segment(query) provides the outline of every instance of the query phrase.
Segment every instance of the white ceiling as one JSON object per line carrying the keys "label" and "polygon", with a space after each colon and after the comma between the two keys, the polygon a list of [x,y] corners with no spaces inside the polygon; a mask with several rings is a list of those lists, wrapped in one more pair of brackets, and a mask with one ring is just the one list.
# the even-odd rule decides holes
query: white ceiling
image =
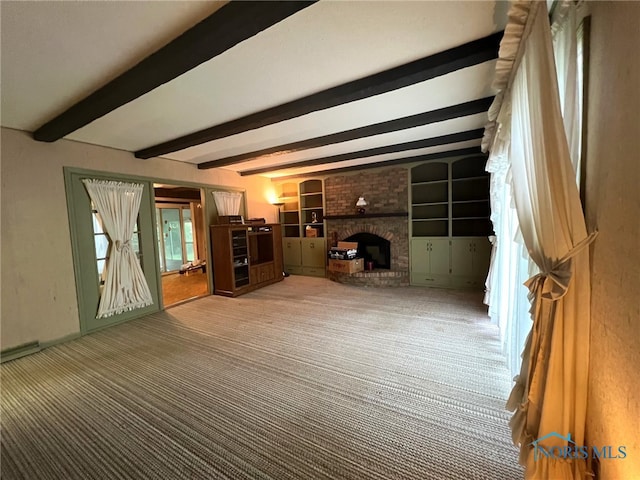
{"label": "white ceiling", "polygon": [[[409,1],[384,1],[364,2],[323,0],[289,17],[188,72],[68,135],[67,139],[134,151],[269,108],[464,44],[503,29],[506,18],[506,2],[482,1],[460,2]],[[222,6],[225,2],[161,1],[22,2],[1,1],[2,126],[33,131]],[[490,96],[495,61],[489,61],[410,86],[163,155],[167,158],[195,164],[381,122]],[[483,127],[487,114],[475,115],[297,152],[262,157],[223,168],[241,171],[423,139]],[[456,145],[442,146],[333,163],[327,168],[338,168],[478,145],[478,140]],[[289,175],[325,169],[317,166],[274,171],[267,176]]]}

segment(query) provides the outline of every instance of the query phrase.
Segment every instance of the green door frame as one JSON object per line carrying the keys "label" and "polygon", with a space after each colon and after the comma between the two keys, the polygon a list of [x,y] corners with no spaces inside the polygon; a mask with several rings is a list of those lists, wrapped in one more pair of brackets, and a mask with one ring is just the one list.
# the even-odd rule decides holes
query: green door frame
{"label": "green door frame", "polygon": [[[152,190],[154,185],[147,181],[109,173],[82,171],[64,168],[64,171],[73,255],[81,334],[85,334],[155,312],[159,311],[161,307],[159,295],[160,289],[158,278],[159,262],[157,258],[155,245],[156,241]],[[138,224],[140,239],[141,265],[152,295],[153,305],[101,319],[96,319],[96,315],[100,296],[97,267],[95,257],[94,234],[92,224],[91,201],[82,180],[86,178],[142,183],[144,186],[138,218]]]}
{"label": "green door frame", "polygon": [[[157,228],[155,214],[155,199],[152,193],[154,182],[201,189],[206,226],[215,223],[217,212],[212,192],[221,190],[228,191],[237,191],[242,193],[241,213],[246,217],[246,190],[239,188],[199,184],[188,182],[82,169],[74,167],[63,167],[73,258],[80,326],[80,331],[82,335],[110,326],[144,316],[164,309],[161,292],[161,274],[158,247]],[[99,287],[96,281],[98,277],[93,236],[90,201],[87,191],[80,180],[88,178],[141,183],[145,186],[142,197],[139,215],[140,247],[142,254],[142,266],[152,295],[153,305],[97,321],[95,317],[99,300]],[[206,227],[207,270],[209,292],[213,291],[212,259],[211,248],[210,229]]]}

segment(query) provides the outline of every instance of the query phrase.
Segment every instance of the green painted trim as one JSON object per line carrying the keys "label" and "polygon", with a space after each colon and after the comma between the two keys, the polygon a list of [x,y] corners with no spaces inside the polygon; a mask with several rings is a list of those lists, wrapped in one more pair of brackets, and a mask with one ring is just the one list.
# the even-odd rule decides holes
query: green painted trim
{"label": "green painted trim", "polygon": [[0,363],[11,361],[24,356],[39,352],[43,348],[38,341],[33,341],[35,342],[31,342],[6,349],[0,352]]}
{"label": "green painted trim", "polygon": [[72,259],[76,292],[76,303],[78,311],[78,326],[81,330],[82,324],[80,320],[82,308],[81,302],[82,292],[78,279],[82,278],[80,272],[80,267],[79,263],[76,259],[80,258],[79,241],[75,224],[76,214],[74,198],[72,193],[73,187],[73,170],[63,166],[63,170],[69,227],[72,252]]}
{"label": "green painted trim", "polygon": [[[155,199],[152,193],[153,183],[162,183],[200,189],[202,193],[203,210],[205,217],[206,260],[208,265],[213,265],[209,224],[213,223],[212,219],[217,213],[212,193],[214,190],[236,191],[243,194],[241,208],[242,215],[247,219],[247,192],[245,188],[222,185],[201,184],[192,182],[124,174],[115,172],[99,171],[74,167],[63,167],[71,243],[72,249],[74,274],[76,282],[76,289],[80,335],[84,335],[104,328],[131,320],[158,311],[164,310],[162,295],[162,285],[158,247],[158,233],[155,212]],[[74,195],[74,179],[80,176],[108,179],[129,182],[141,182],[149,185],[149,191],[147,207],[151,213],[151,235],[153,239],[153,267],[156,273],[155,278],[155,292],[150,280],[148,279],[154,298],[154,305],[130,312],[123,313],[121,319],[111,322],[103,327],[87,329],[82,319],[86,312],[85,286],[79,279],[85,278],[87,274],[78,260],[83,255],[81,245],[85,240],[79,238],[78,231],[78,219],[77,200]],[[212,268],[207,268],[209,292],[213,292],[213,281]],[[147,253],[143,252],[145,264],[150,267]]]}
{"label": "green painted trim", "polygon": [[64,343],[80,338],[82,336],[81,332],[77,332],[52,340],[40,343],[41,349],[43,349],[58,345]]}
{"label": "green painted trim", "polygon": [[[132,178],[126,175],[122,175],[69,168],[64,168],[70,230],[72,241],[73,258],[78,308],[79,330],[83,335],[103,328],[159,311],[161,307],[157,255],[157,240],[154,231],[156,227],[154,214],[153,185],[151,181]],[[82,182],[82,178],[92,178],[141,183],[145,186],[139,214],[141,237],[142,266],[152,294],[153,305],[97,321],[95,319],[99,297],[95,259],[95,247],[93,243],[93,234],[89,204],[90,200]]]}
{"label": "green painted trim", "polygon": [[205,188],[220,189],[228,191],[238,191],[246,194],[246,188],[211,184],[205,184],[179,180],[135,175],[124,174],[117,172],[100,171],[80,168],[78,167],[63,167],[64,170],[83,175],[98,175],[106,177],[121,178],[131,181],[148,181],[154,183],[164,183],[172,185],[196,188]]}

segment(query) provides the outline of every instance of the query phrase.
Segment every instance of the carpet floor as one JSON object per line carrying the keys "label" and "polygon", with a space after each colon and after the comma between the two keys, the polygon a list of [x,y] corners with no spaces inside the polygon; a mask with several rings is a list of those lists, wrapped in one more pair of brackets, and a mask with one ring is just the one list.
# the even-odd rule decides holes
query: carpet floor
{"label": "carpet floor", "polygon": [[511,383],[500,348],[497,329],[490,324],[478,293],[412,287],[383,289],[351,287],[316,278],[292,276],[277,284],[234,298],[211,296],[62,344],[2,365],[1,470],[2,479],[452,479],[517,479],[523,476],[508,428],[509,414],[504,407]]}

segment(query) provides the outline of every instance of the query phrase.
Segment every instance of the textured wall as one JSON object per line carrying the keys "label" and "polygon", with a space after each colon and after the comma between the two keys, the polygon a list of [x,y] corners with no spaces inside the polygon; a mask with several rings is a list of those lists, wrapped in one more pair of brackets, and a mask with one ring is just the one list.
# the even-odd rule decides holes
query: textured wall
{"label": "textured wall", "polygon": [[233,186],[247,189],[248,216],[264,217],[271,221],[275,220],[277,210],[267,202],[268,190],[272,189],[271,182],[263,177],[242,177],[233,172],[221,169],[199,170],[194,166],[162,159],[138,160],[131,153],[64,140],[49,144],[33,141],[28,133],[2,128],[1,133],[1,209],[2,248],[1,297],[1,348],[5,349],[33,341],[45,342],[54,340],[79,332],[79,323],[63,172],[63,166],[129,174],[167,180],[195,182],[200,184]]}
{"label": "textured wall", "polygon": [[591,445],[627,445],[627,457],[623,460],[601,460],[600,465],[601,479],[623,479],[640,478],[640,190],[640,118],[640,66],[638,54],[640,50],[640,2],[588,2],[592,15],[590,82],[588,96],[587,186],[586,193],[587,221],[589,229],[598,228],[599,236],[592,248],[592,314],[590,375],[588,407],[587,439]]}

